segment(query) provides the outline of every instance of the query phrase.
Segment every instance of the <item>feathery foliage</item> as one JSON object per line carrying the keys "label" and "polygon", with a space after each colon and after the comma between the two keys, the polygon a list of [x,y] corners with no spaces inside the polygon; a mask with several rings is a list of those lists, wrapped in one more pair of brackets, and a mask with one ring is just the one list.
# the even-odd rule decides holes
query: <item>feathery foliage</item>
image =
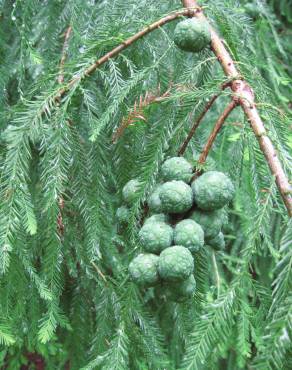
{"label": "feathery foliage", "polygon": [[[286,369],[291,368],[292,306],[292,226],[257,141],[241,109],[237,108],[230,115],[218,135],[208,158],[206,167],[228,173],[236,187],[236,198],[230,206],[225,250],[214,253],[207,247],[195,255],[196,294],[188,302],[177,304],[157,297],[152,289],[138,289],[128,278],[128,263],[140,250],[137,235],[145,213],[145,201],[159,180],[160,165],[167,157],[176,155],[194,122],[204,109],[206,102],[218,93],[217,99],[187,147],[185,157],[195,164],[217,119],[230,99],[231,92],[220,88],[227,80],[216,58],[209,48],[197,54],[185,53],[174,46],[173,36],[176,20],[154,30],[88,75],[86,71],[96,60],[151,23],[183,7],[181,1],[125,0],[80,1],[0,0],[0,368],[12,370],[34,365],[36,358],[48,369],[133,369],[137,370]],[[291,177],[291,35],[292,9],[290,0],[217,0],[200,2],[207,17],[223,39],[241,74],[254,89],[258,109],[286,173]],[[140,185],[136,200],[131,206],[127,228],[119,230],[115,216],[116,209],[122,204],[122,188],[131,178],[138,178]],[[64,36],[70,25],[71,29],[65,46]],[[67,91],[61,96],[57,95],[63,87]],[[57,82],[61,74],[65,82]]]}

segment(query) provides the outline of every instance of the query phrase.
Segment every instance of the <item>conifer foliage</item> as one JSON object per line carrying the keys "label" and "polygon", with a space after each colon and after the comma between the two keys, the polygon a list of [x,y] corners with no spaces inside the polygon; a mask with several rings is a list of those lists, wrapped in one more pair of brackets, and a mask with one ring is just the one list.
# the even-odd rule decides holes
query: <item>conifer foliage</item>
{"label": "conifer foliage", "polygon": [[[291,170],[291,14],[290,1],[238,0],[195,1],[111,0],[0,0],[0,370],[30,369],[38,366],[45,369],[168,370],[250,369],[259,370],[291,368],[292,306],[292,235],[290,186]],[[232,63],[226,67],[213,44],[217,36]],[[238,92],[235,84],[244,85],[247,90]],[[266,127],[257,132],[259,121]],[[237,75],[227,74],[236,67]],[[157,233],[154,241],[148,236]]]}

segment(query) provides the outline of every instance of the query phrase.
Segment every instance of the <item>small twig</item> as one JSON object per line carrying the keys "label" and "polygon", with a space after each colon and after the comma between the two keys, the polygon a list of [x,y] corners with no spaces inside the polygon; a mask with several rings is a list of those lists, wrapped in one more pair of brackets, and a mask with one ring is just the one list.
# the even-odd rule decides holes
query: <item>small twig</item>
{"label": "small twig", "polygon": [[183,155],[187,147],[187,146],[195,133],[196,130],[200,124],[206,114],[218,97],[219,95],[217,94],[213,96],[206,105],[204,109],[201,113],[197,119],[194,123],[187,137],[179,150],[178,155],[181,156]]}
{"label": "small twig", "polygon": [[[219,132],[225,121],[231,112],[238,104],[237,100],[232,100],[232,102],[227,106],[222,114],[218,119],[206,143],[199,158],[198,163],[200,165],[204,164],[211,148]],[[195,174],[195,178],[200,172],[200,169],[198,169]]]}
{"label": "small twig", "polygon": [[58,79],[58,83],[61,84],[64,82],[64,66],[67,55],[68,46],[70,34],[71,34],[72,28],[73,27],[69,26],[66,31],[64,35],[64,42],[62,50],[62,54],[60,64],[60,73]]}
{"label": "small twig", "polygon": [[[64,42],[62,50],[62,54],[60,64],[60,73],[58,78],[58,82],[59,84],[63,83],[64,79],[64,73],[63,75],[64,69],[64,64],[66,59],[68,46],[68,42],[72,28],[73,27],[69,26],[66,31],[64,37]],[[60,195],[58,204],[59,206],[59,212],[57,218],[57,229],[60,236],[64,235],[65,228],[64,226],[62,212],[64,208],[65,204],[64,200],[62,196],[61,197]]]}
{"label": "small twig", "polygon": [[105,276],[98,267],[92,260],[91,263],[97,272],[106,283],[107,283],[107,280]]}
{"label": "small twig", "polygon": [[215,252],[212,249],[212,260],[215,274],[215,278],[217,289],[217,297],[221,296],[220,295],[220,281],[221,281],[219,272],[217,264]]}
{"label": "small twig", "polygon": [[58,233],[60,236],[60,237],[64,235],[65,227],[63,221],[63,219],[62,212],[64,208],[64,200],[62,196],[60,196],[58,204],[59,206],[59,211],[57,217],[57,227]]}
{"label": "small twig", "polygon": [[[206,105],[204,109],[201,113],[197,119],[194,123],[187,137],[179,150],[178,155],[181,156],[183,155],[187,147],[187,146],[195,133],[195,132],[203,119],[208,111],[212,106],[220,94],[217,94],[213,96]],[[230,82],[225,82],[221,87],[222,91],[223,90],[229,86],[230,86]]]}

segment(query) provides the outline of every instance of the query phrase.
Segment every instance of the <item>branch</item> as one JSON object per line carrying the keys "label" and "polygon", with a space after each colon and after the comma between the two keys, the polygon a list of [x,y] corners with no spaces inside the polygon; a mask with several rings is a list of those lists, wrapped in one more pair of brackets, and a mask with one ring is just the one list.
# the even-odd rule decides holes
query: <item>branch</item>
{"label": "branch", "polygon": [[57,230],[60,237],[61,237],[64,235],[65,229],[65,225],[64,227],[62,212],[64,208],[65,204],[64,200],[62,196],[60,196],[58,201],[59,211],[57,217]]}
{"label": "branch", "polygon": [[64,82],[64,66],[67,55],[68,46],[70,34],[71,34],[72,28],[73,27],[69,26],[66,31],[64,35],[64,42],[62,50],[62,54],[60,62],[60,73],[58,79],[58,83],[61,84]]}
{"label": "branch", "polygon": [[235,100],[231,100],[233,101],[227,106],[222,114],[217,121],[205,145],[199,158],[198,163],[200,165],[204,164],[211,148],[219,132],[225,121],[231,112],[238,104]]}
{"label": "branch", "polygon": [[91,262],[91,263],[97,272],[105,282],[106,284],[107,282],[107,280],[105,276],[101,271],[97,265],[92,261]]}
{"label": "branch", "polygon": [[[64,79],[64,64],[67,56],[68,44],[69,38],[72,30],[72,26],[69,26],[66,31],[64,35],[64,42],[62,50],[62,54],[60,64],[60,73],[58,78],[58,82],[59,84],[63,83]],[[62,196],[60,196],[59,199],[58,203],[59,207],[59,212],[57,218],[57,227],[58,233],[61,237],[64,234],[65,228],[64,226],[62,212],[64,208],[65,204],[64,200]]]}
{"label": "branch", "polygon": [[[214,103],[219,96],[221,94],[215,94],[211,99],[206,105],[204,109],[197,119],[194,123],[186,139],[179,150],[178,155],[181,156],[184,154],[185,150],[191,139],[195,133],[196,130],[205,116],[208,111]],[[230,86],[230,82],[226,83],[224,83],[221,88],[222,90],[226,88],[228,86]]]}
{"label": "branch", "polygon": [[181,156],[183,155],[187,147],[187,146],[195,133],[196,130],[200,124],[206,114],[216,100],[218,98],[219,94],[215,94],[206,105],[204,109],[197,119],[194,123],[186,139],[179,150],[178,155]]}
{"label": "branch", "polygon": [[[84,76],[88,76],[92,73],[103,64],[120,53],[122,51],[127,48],[131,45],[136,41],[156,29],[172,21],[181,16],[193,16],[202,9],[198,6],[191,9],[184,9],[170,14],[153,23],[129,38],[97,60],[90,66],[84,71]],[[79,76],[70,80],[67,85],[60,89],[57,93],[55,98],[56,102],[61,97],[69,90],[73,87],[75,83],[79,81],[82,78]]]}
{"label": "branch", "polygon": [[[276,183],[289,215],[292,216],[292,190],[287,177],[283,169],[275,149],[271,141],[267,135],[263,122],[256,108],[253,91],[246,81],[240,79],[241,77],[235,66],[235,64],[220,38],[210,25],[211,37],[211,47],[222,67],[226,76],[233,79],[231,86],[234,93],[238,96],[239,100],[238,100],[244,112],[259,143],[261,149],[270,168],[271,173],[275,176]],[[197,1],[193,0],[182,0],[184,7],[192,9],[198,7]],[[199,19],[208,21],[199,7],[193,15]]]}

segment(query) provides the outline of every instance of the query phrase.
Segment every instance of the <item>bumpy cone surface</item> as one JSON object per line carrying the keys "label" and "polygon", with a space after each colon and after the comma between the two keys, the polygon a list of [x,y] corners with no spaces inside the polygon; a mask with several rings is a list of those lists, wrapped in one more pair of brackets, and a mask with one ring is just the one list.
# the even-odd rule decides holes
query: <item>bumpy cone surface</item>
{"label": "bumpy cone surface", "polygon": [[153,286],[158,283],[159,279],[158,270],[158,263],[159,257],[153,254],[140,254],[132,260],[129,266],[129,271],[130,275],[135,283],[142,286]]}
{"label": "bumpy cone surface", "polygon": [[161,201],[160,196],[161,185],[159,185],[149,197],[147,201],[149,208],[151,212],[159,213],[162,212],[162,205]]}
{"label": "bumpy cone surface", "polygon": [[193,201],[193,196],[191,187],[182,181],[178,181],[174,180],[175,181],[170,181],[165,183],[161,186],[160,195],[163,211],[169,213],[183,213],[187,211],[192,207]]}
{"label": "bumpy cone surface", "polygon": [[188,183],[191,179],[192,175],[192,170],[193,172],[192,166],[185,158],[181,157],[173,157],[171,158],[166,160],[163,164],[161,168],[162,178],[163,176],[164,181],[180,180]]}
{"label": "bumpy cone surface", "polygon": [[123,198],[126,204],[130,205],[135,201],[137,197],[137,193],[139,190],[140,183],[139,182],[137,179],[132,179],[125,185],[122,191]]}
{"label": "bumpy cone surface", "polygon": [[154,222],[152,223],[163,222],[168,222],[169,220],[169,219],[168,215],[161,213],[157,214],[155,214],[151,216],[145,220],[144,224]]}
{"label": "bumpy cone surface", "polygon": [[182,281],[186,279],[193,273],[194,267],[194,260],[190,251],[184,247],[180,246],[172,246],[162,251],[159,257],[158,270],[161,278],[167,281]]}
{"label": "bumpy cone surface", "polygon": [[169,300],[179,303],[184,302],[189,299],[192,298],[196,290],[196,282],[194,276],[195,275],[190,275],[187,279],[181,282],[166,282],[160,286],[159,285],[156,289],[156,294],[161,297],[161,296],[165,296],[166,299]]}
{"label": "bumpy cone surface", "polygon": [[189,219],[185,219],[178,223],[175,228],[174,233],[174,243],[177,245],[181,245],[187,248],[193,253],[199,250],[204,244],[204,232],[201,226],[193,220]]}
{"label": "bumpy cone surface", "polygon": [[163,222],[149,222],[144,224],[139,233],[139,236],[141,244],[147,252],[156,253],[160,253],[162,250],[171,246],[173,238],[173,230],[170,226]]}
{"label": "bumpy cone surface", "polygon": [[225,243],[224,236],[222,232],[220,232],[215,238],[208,240],[208,245],[215,249],[216,250],[223,250],[225,247]]}
{"label": "bumpy cone surface", "polygon": [[175,29],[174,34],[174,41],[177,46],[181,49],[185,51],[192,52],[198,52],[202,50],[210,44],[211,40],[211,36],[209,27],[207,22],[197,19],[191,18],[182,21],[178,23]]}
{"label": "bumpy cone surface", "polygon": [[205,211],[204,211],[197,209],[191,214],[190,218],[198,223],[202,228],[204,232],[205,241],[206,240],[211,239],[217,236],[221,229],[223,221],[223,210]]}
{"label": "bumpy cone surface", "polygon": [[117,221],[121,224],[126,224],[128,222],[129,216],[129,209],[127,208],[128,207],[122,206],[118,208],[116,212],[116,217]]}
{"label": "bumpy cone surface", "polygon": [[223,207],[230,202],[233,198],[235,191],[233,184],[229,178],[224,173],[216,171],[210,171],[205,173],[194,181],[192,184],[192,187],[194,195],[194,199],[199,208],[206,210],[214,210],[219,209]]}
{"label": "bumpy cone surface", "polygon": [[258,18],[261,14],[261,13],[257,5],[253,3],[246,3],[244,7],[245,11],[250,17],[254,18]]}

